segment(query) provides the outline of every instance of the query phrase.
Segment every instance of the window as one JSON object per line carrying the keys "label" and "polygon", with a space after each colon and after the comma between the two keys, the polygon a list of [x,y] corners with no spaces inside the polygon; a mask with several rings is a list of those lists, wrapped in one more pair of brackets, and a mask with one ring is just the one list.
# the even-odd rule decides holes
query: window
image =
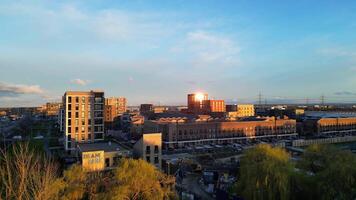
{"label": "window", "polygon": [[110,159],[109,158],[105,158],[105,165],[106,167],[110,167]]}
{"label": "window", "polygon": [[68,110],[71,110],[72,108],[71,104],[68,104]]}
{"label": "window", "polygon": [[103,119],[95,119],[94,122],[94,124],[98,124],[99,125],[103,123]]}
{"label": "window", "polygon": [[78,126],[79,126],[79,120],[77,119],[75,119],[75,125]]}
{"label": "window", "polygon": [[81,110],[84,111],[85,109],[85,104],[82,104],[81,106]]}
{"label": "window", "polygon": [[150,156],[146,156],[146,161],[149,162],[150,162]]}
{"label": "window", "polygon": [[69,118],[68,122],[68,126],[71,126],[71,120]]}
{"label": "window", "polygon": [[85,101],[85,97],[82,97],[82,102],[84,105]]}
{"label": "window", "polygon": [[97,103],[101,103],[102,102],[102,98],[100,97],[95,97],[95,100],[93,100]]}
{"label": "window", "polygon": [[81,112],[81,117],[84,118],[85,116],[85,112]]}
{"label": "window", "polygon": [[88,134],[88,140],[91,140],[91,134]]}
{"label": "window", "polygon": [[150,154],[150,146],[146,146],[146,154]]}
{"label": "window", "polygon": [[75,110],[78,111],[79,109],[79,105],[77,103],[75,106]]}
{"label": "window", "polygon": [[102,110],[103,109],[103,105],[97,104],[94,105],[94,110]]}
{"label": "window", "polygon": [[79,118],[79,113],[77,111],[75,114],[75,118]]}
{"label": "window", "polygon": [[82,133],[83,132],[85,132],[85,127],[83,125],[81,128]]}
{"label": "window", "polygon": [[68,103],[71,103],[72,101],[72,97],[70,95],[68,98]]}
{"label": "window", "polygon": [[79,129],[78,127],[75,127],[75,133],[78,133]]}
{"label": "window", "polygon": [[76,103],[79,103],[79,97],[76,97],[75,101],[76,99]]}
{"label": "window", "polygon": [[158,145],[155,145],[154,149],[154,153],[157,153],[155,154],[159,153],[159,149]]}
{"label": "window", "polygon": [[68,127],[68,128],[67,132],[70,133],[71,133],[71,127]]}
{"label": "window", "polygon": [[81,136],[81,140],[84,141],[85,139],[85,135],[83,133]]}
{"label": "window", "polygon": [[159,160],[158,156],[155,156],[154,159],[154,163],[157,164],[159,163]]}
{"label": "window", "polygon": [[95,134],[95,139],[103,139],[103,134],[102,133],[99,133]]}
{"label": "window", "polygon": [[101,126],[95,126],[94,129],[95,132],[99,132],[103,131],[103,127]]}
{"label": "window", "polygon": [[71,112],[68,112],[68,118],[71,118]]}

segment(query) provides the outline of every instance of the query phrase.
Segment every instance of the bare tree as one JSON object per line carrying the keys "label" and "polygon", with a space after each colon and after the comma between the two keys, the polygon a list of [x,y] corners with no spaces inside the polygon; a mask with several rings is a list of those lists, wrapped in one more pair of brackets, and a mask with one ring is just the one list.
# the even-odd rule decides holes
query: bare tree
{"label": "bare tree", "polygon": [[41,154],[36,152],[30,148],[28,143],[21,143],[14,145],[8,150],[1,150],[0,155],[0,198],[22,200],[33,199],[40,200],[59,199],[59,192],[64,188],[64,183],[62,179],[57,176],[58,169],[56,164],[50,159]]}

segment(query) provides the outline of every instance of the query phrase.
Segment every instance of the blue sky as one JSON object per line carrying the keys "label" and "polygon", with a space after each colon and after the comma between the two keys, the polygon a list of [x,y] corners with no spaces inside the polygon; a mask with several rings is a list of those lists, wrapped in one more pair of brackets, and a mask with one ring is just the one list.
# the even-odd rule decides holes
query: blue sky
{"label": "blue sky", "polygon": [[214,98],[242,102],[255,102],[260,91],[269,102],[285,101],[304,102],[306,98],[317,101],[321,95],[326,95],[326,101],[334,102],[339,101],[348,102],[356,100],[356,1],[267,1],[234,0],[228,1],[190,1],[186,0],[158,1],[131,0],[127,1],[19,1],[1,0],[0,8],[0,106],[22,106],[36,105],[49,101],[57,101],[66,90],[104,89],[107,96],[127,96],[130,106],[141,103],[168,104],[185,104],[187,92],[204,91]]}

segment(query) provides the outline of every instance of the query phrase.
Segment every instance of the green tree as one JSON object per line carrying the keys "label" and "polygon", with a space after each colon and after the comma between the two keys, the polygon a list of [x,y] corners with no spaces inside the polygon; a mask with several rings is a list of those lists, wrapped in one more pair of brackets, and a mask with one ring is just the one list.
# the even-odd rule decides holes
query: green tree
{"label": "green tree", "polygon": [[174,193],[172,189],[175,182],[174,178],[170,176],[167,176],[158,170],[152,165],[143,160],[123,159],[118,166],[115,171],[114,181],[114,185],[112,189],[112,199],[120,199],[118,200],[130,199],[134,200],[139,199],[156,200],[168,199],[173,196]]}
{"label": "green tree", "polygon": [[82,166],[78,165],[74,164],[76,165],[72,165],[69,169],[64,171],[64,175],[63,176],[65,183],[65,189],[63,193],[63,199],[72,200],[78,200],[83,198],[85,194],[85,183],[87,176],[86,172],[82,169]]}
{"label": "green tree", "polygon": [[320,199],[356,199],[356,156],[349,151],[341,150],[329,145],[311,145],[306,150],[297,166],[305,178],[305,180],[301,185],[301,190],[297,193],[307,193],[311,196],[317,197]]}
{"label": "green tree", "polygon": [[240,178],[238,181],[236,186],[237,192],[241,194],[244,198],[249,200],[260,199],[280,200],[289,199],[290,191],[290,178],[293,171],[293,166],[289,160],[290,158],[289,154],[281,148],[274,148],[266,144],[258,145],[254,148],[247,150],[245,156],[241,158]]}

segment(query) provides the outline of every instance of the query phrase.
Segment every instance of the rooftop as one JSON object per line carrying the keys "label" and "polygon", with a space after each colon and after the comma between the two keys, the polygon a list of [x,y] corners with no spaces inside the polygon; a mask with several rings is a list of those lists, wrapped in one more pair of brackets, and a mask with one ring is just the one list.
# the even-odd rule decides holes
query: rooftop
{"label": "rooftop", "polygon": [[99,143],[82,143],[77,146],[79,146],[79,150],[82,152],[95,151],[99,151],[103,150],[105,152],[112,152],[117,151],[124,150],[119,144],[112,142],[101,142]]}

